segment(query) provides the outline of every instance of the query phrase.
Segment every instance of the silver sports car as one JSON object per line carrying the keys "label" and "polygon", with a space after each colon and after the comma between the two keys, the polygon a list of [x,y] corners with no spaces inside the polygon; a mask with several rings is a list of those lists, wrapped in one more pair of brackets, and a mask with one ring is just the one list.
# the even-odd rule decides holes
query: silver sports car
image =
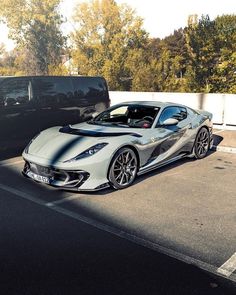
{"label": "silver sports car", "polygon": [[208,112],[195,110],[180,104],[149,101],[129,102],[116,105],[95,116],[90,121],[74,125],[53,127],[43,131],[33,138],[23,152],[25,163],[23,174],[36,181],[71,190],[99,190],[111,186],[117,189],[123,189],[132,184],[137,176],[184,157],[194,157],[198,159],[204,158],[213,144],[212,131],[212,114]]}

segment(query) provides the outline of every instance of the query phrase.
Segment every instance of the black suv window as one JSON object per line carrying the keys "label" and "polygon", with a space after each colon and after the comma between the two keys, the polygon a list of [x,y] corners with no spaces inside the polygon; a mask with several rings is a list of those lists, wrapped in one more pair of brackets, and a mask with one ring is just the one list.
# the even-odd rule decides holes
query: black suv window
{"label": "black suv window", "polygon": [[77,78],[73,78],[73,82],[75,90],[75,97],[78,98],[90,98],[94,97],[95,98],[102,97],[104,96],[104,92],[106,89],[105,81],[103,81],[103,79],[95,77],[89,77],[91,78],[83,77],[79,77]]}
{"label": "black suv window", "polygon": [[27,104],[29,102],[31,98],[29,95],[30,91],[29,87],[31,87],[31,83],[29,79],[27,78],[11,78],[4,80],[1,82],[0,93],[0,97],[1,105],[6,106],[4,107],[13,106],[19,106]]}
{"label": "black suv window", "polygon": [[168,107],[163,110],[158,121],[158,125],[162,125],[164,121],[170,118],[173,118],[179,120],[177,121],[181,121],[187,118],[187,112],[185,108],[183,107],[178,107],[172,106],[174,107]]}
{"label": "black suv window", "polygon": [[72,85],[71,80],[70,78],[58,77],[38,77],[34,78],[34,94],[35,96],[39,101],[42,106],[54,106],[69,103],[70,99],[72,99],[73,95],[73,89]]}

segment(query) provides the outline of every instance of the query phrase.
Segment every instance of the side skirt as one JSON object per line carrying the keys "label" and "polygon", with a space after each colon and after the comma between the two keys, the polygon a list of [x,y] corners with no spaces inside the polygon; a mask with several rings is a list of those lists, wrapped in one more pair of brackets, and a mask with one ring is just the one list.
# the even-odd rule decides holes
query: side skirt
{"label": "side skirt", "polygon": [[148,172],[164,166],[174,162],[185,157],[187,157],[187,154],[181,154],[183,155],[179,155],[175,157],[160,163],[156,164],[154,164],[154,165],[147,168],[144,168],[137,173],[138,177],[140,175],[142,175]]}

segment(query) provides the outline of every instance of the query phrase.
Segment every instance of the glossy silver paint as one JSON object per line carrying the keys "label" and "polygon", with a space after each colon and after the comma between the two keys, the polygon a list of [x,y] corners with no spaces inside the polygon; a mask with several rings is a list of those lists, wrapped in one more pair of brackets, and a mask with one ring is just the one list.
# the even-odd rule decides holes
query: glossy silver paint
{"label": "glossy silver paint", "polygon": [[[42,167],[47,167],[63,173],[71,172],[88,174],[80,183],[75,186],[68,186],[67,181],[59,181],[52,177],[50,184],[55,186],[59,186],[63,188],[77,190],[96,190],[104,188],[108,186],[110,182],[108,175],[115,154],[123,147],[130,147],[135,153],[138,160],[138,175],[143,174],[149,171],[184,157],[194,157],[194,145],[196,137],[200,129],[205,126],[209,132],[210,138],[210,145],[212,145],[212,136],[211,132],[212,128],[212,116],[209,112],[191,110],[187,107],[172,103],[150,102],[129,102],[126,104],[130,104],[154,106],[161,108],[151,127],[147,129],[141,128],[124,128],[109,126],[90,125],[87,122],[70,126],[82,133],[72,134],[60,132],[61,127],[54,127],[44,131],[31,143],[23,153],[23,157],[27,163],[32,163]],[[175,126],[157,126],[157,123],[163,110],[170,106],[180,106],[186,108],[188,114],[187,118],[181,121]],[[72,162],[65,162],[83,152],[98,143],[108,143],[105,147],[95,154],[89,157]],[[29,171],[26,168],[23,172],[27,176],[32,178]],[[89,135],[83,135],[88,133]]]}

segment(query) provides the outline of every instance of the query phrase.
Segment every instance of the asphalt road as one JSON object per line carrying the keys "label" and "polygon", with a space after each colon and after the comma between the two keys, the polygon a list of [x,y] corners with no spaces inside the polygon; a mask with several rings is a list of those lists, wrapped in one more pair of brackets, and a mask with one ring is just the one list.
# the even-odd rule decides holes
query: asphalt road
{"label": "asphalt road", "polygon": [[235,254],[236,247],[235,216],[235,195],[236,155],[216,152],[201,161],[185,160],[140,177],[132,187],[121,191],[106,190],[100,193],[84,194],[59,191],[30,181],[21,176],[22,163],[20,157],[0,163],[0,245],[1,271],[0,284],[1,294],[189,294],[235,294],[235,271],[227,276],[216,271]]}

